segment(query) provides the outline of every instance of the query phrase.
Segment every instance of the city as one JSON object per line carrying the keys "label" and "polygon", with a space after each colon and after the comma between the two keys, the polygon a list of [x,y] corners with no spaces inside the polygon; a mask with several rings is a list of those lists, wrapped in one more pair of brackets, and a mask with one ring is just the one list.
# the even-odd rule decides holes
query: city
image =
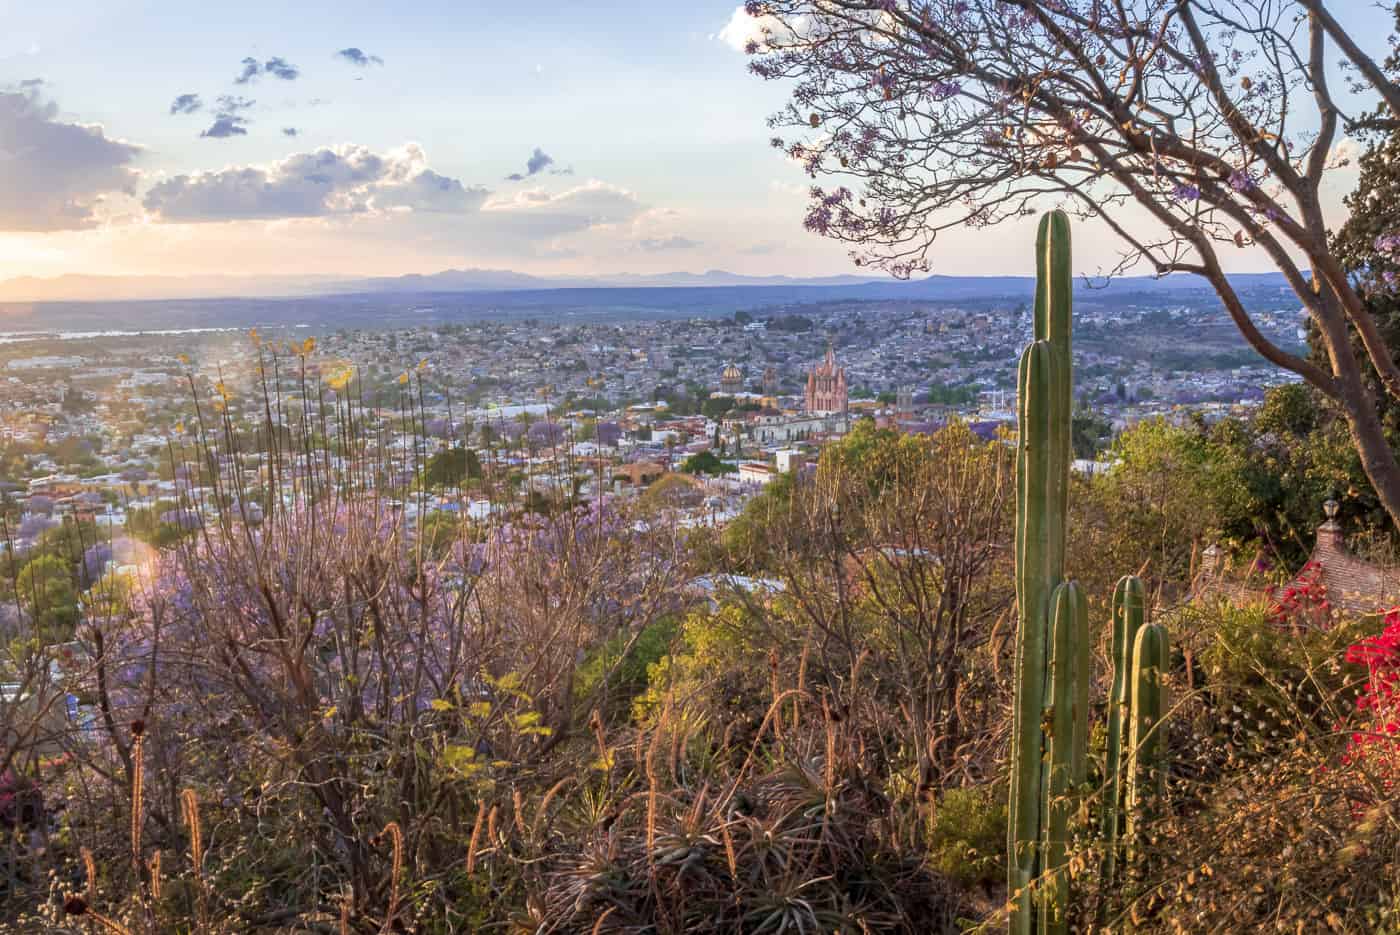
{"label": "city", "polygon": [[[736,312],[732,318],[632,319],[622,324],[484,320],[399,331],[339,330],[314,336],[309,328],[266,332],[225,329],[179,333],[7,335],[0,344],[0,493],[12,532],[5,546],[22,554],[54,521],[70,511],[121,537],[129,534],[127,511],[171,512],[180,498],[170,452],[195,438],[195,402],[224,392],[235,424],[244,429],[259,416],[259,351],[282,345],[281,391],[295,401],[304,375],[323,384],[353,370],[356,390],[382,424],[400,476],[412,477],[411,459],[456,447],[497,451],[496,463],[540,486],[592,496],[598,487],[635,493],[661,475],[682,470],[704,481],[690,520],[735,515],[755,489],[779,473],[818,459],[822,442],[841,438],[863,416],[908,433],[930,432],[951,419],[964,420],[989,439],[1014,428],[1015,396],[1010,367],[1031,326],[1025,304],[988,309],[905,302],[832,302]],[[1231,339],[1213,308],[1110,306],[1091,311],[1080,324],[1077,399],[1108,426],[1102,441],[1142,419],[1240,416],[1258,404],[1266,388],[1285,379]],[[402,412],[404,374],[413,373],[429,449],[416,450]],[[1281,309],[1258,317],[1282,344],[1297,341],[1298,315]],[[839,371],[845,382],[820,398],[807,392],[809,378]],[[687,461],[708,452],[717,459],[703,471],[685,469]],[[1150,348],[1154,340],[1178,348],[1179,365]],[[1130,349],[1115,335],[1135,328],[1145,343]],[[423,509],[459,508],[435,492]],[[565,457],[578,483],[557,472]],[[1181,351],[1186,333],[1201,346]],[[310,337],[316,352],[297,354]]]}

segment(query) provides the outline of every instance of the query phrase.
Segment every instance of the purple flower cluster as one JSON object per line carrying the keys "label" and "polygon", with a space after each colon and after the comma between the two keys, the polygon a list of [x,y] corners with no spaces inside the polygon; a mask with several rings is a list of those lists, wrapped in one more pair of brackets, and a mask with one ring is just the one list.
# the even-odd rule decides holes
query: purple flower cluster
{"label": "purple flower cluster", "polygon": [[1380,253],[1392,257],[1400,256],[1400,232],[1391,232],[1377,237],[1374,242],[1374,248]]}
{"label": "purple flower cluster", "polygon": [[1173,189],[1173,197],[1180,201],[1188,201],[1193,202],[1199,200],[1201,196],[1201,189],[1196,185],[1188,183],[1177,183]]}
{"label": "purple flower cluster", "polygon": [[938,101],[948,100],[961,92],[961,84],[955,81],[935,81],[931,86],[929,90],[929,94],[932,99]]}

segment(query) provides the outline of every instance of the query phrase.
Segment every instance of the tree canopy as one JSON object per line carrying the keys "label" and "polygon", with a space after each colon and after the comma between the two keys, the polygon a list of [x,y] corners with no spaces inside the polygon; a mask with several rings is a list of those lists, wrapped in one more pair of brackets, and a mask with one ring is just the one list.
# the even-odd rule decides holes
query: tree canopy
{"label": "tree canopy", "polygon": [[[906,276],[925,269],[938,235],[954,228],[985,228],[1057,205],[1112,232],[1122,244],[1121,259],[1103,272],[1191,273],[1206,278],[1247,343],[1270,362],[1299,375],[1339,407],[1374,488],[1392,518],[1400,518],[1400,463],[1385,438],[1376,408],[1379,391],[1400,398],[1400,371],[1391,346],[1331,239],[1323,211],[1322,186],[1339,161],[1336,145],[1346,131],[1400,125],[1400,91],[1392,63],[1378,63],[1321,0],[836,0],[750,0],[745,7],[762,32],[747,45],[757,76],[792,83],[791,101],[773,117],[773,145],[801,164],[815,181],[804,221],[809,230],[850,244],[856,261]],[[1282,348],[1263,333],[1226,273],[1225,253],[1257,252],[1281,273],[1317,328],[1327,358],[1320,363]],[[1348,95],[1331,82],[1338,67],[1348,70]],[[1400,234],[1378,243],[1400,252]],[[1375,370],[1375,388],[1367,387],[1366,370]]]}

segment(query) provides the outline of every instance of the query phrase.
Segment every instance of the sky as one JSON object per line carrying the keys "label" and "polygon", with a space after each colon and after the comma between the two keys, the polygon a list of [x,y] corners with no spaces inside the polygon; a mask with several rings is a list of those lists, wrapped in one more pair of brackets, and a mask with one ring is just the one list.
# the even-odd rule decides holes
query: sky
{"label": "sky", "polygon": [[[784,104],[787,88],[749,76],[740,46],[747,22],[732,1],[491,3],[433,0],[402,4],[318,0],[184,4],[124,0],[0,1],[0,279],[32,275],[387,275],[475,267],[561,275],[720,269],[752,274],[826,275],[855,272],[843,246],[802,230],[807,180],[800,168],[770,148],[765,118]],[[1024,273],[1032,266],[1030,250],[1004,252],[1008,243],[1034,240],[1030,224],[944,236],[931,256],[933,272],[972,274]],[[1390,18],[1361,0],[1333,4],[1383,56]],[[1077,241],[1077,266],[1111,263],[1115,246],[1103,232],[1087,231]],[[1333,207],[1356,178],[1343,170],[1331,192]],[[1266,260],[1244,258],[1236,269],[1266,269]]]}

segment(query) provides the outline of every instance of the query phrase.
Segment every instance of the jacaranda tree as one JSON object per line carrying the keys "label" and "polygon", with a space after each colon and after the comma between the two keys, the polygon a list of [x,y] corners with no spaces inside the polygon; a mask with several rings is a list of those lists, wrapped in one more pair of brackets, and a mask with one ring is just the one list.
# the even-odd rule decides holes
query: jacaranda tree
{"label": "jacaranda tree", "polygon": [[[802,163],[813,179],[833,177],[835,184],[813,184],[805,224],[810,230],[851,244],[857,261],[904,277],[925,268],[938,235],[949,228],[990,226],[1056,205],[1109,228],[1124,244],[1121,259],[1107,274],[1138,268],[1160,275],[1181,271],[1205,277],[1244,338],[1265,358],[1314,385],[1344,413],[1354,445],[1390,517],[1400,517],[1400,464],[1386,442],[1377,410],[1378,394],[1400,397],[1400,365],[1329,238],[1321,192],[1346,131],[1400,123],[1400,85],[1335,15],[1344,4],[1314,0],[750,0],[745,9],[755,18],[751,68],[759,77],[793,82],[791,103],[773,117],[774,145]],[[1262,333],[1226,273],[1224,253],[1260,250],[1285,278],[1315,325],[1327,355],[1322,363],[1290,352]],[[1337,70],[1345,69],[1347,88],[1333,86]]]}

